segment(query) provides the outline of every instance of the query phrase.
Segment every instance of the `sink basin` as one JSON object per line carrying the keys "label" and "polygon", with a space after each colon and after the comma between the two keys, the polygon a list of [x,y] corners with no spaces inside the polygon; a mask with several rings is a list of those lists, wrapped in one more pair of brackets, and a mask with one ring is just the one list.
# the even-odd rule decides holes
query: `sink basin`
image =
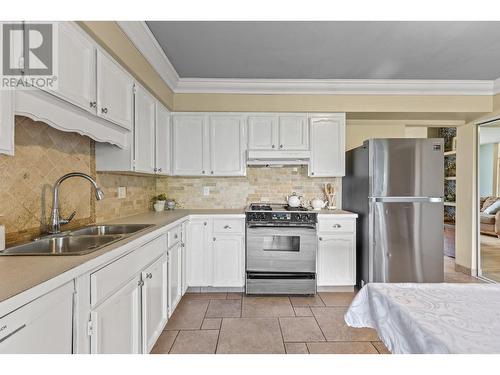
{"label": "sink basin", "polygon": [[147,224],[127,224],[125,225],[94,225],[71,231],[69,234],[70,236],[91,235],[95,236],[110,235],[119,235],[132,234],[152,226],[153,225]]}
{"label": "sink basin", "polygon": [[83,235],[79,236],[65,236],[42,238],[36,241],[16,246],[0,251],[0,255],[80,255],[89,253],[95,251],[104,246],[123,238],[123,236],[117,235],[95,236],[87,236]]}

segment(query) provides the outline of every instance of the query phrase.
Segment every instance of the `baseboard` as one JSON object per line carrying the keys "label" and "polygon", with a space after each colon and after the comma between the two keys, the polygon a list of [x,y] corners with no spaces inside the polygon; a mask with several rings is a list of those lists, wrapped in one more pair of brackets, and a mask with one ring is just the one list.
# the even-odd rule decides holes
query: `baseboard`
{"label": "baseboard", "polygon": [[192,293],[219,293],[234,292],[232,293],[244,292],[244,287],[209,287],[203,286],[205,287],[188,287],[188,288],[187,292]]}
{"label": "baseboard", "polygon": [[318,292],[354,292],[355,290],[355,286],[318,286],[317,289]]}

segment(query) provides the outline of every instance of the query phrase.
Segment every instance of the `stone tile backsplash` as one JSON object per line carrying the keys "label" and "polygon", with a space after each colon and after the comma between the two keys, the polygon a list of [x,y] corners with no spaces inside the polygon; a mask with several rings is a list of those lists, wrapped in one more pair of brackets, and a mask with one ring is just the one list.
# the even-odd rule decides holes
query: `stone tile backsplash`
{"label": "stone tile backsplash", "polygon": [[[84,172],[95,178],[105,193],[105,199],[96,202],[89,183],[78,178],[67,180],[61,185],[60,204],[62,216],[67,217],[74,209],[78,212],[66,229],[97,222],[112,221],[117,218],[145,212],[151,209],[150,199],[155,194],[166,193],[169,198],[174,198],[182,208],[242,208],[254,201],[285,202],[285,196],[294,192],[304,196],[304,200],[308,201],[315,197],[323,197],[322,184],[329,182],[334,183],[338,190],[337,204],[340,208],[340,178],[308,178],[306,166],[286,166],[278,168],[248,167],[246,177],[160,177],[130,174],[96,173],[94,140],[78,134],[59,131],[41,122],[34,121],[26,117],[16,116],[15,133],[15,156],[0,155],[0,223],[6,226],[6,240],[8,244],[29,240],[45,231],[52,205],[52,188],[55,181],[64,174],[75,171]],[[118,186],[126,186],[126,198],[118,199]],[[210,192],[208,196],[203,195],[203,187],[208,187]]]}
{"label": "stone tile backsplash", "polygon": [[[323,188],[324,183],[333,183],[337,188],[337,206],[340,207],[341,185],[341,178],[308,178],[306,166],[285,166],[277,168],[261,167],[247,167],[247,177],[167,177],[157,178],[157,193],[165,192],[168,197],[176,200],[182,208],[242,208],[252,202],[266,201],[275,203],[285,202],[285,196],[295,192],[304,197],[304,201],[309,201],[315,197],[324,199]],[[208,196],[203,195],[203,187],[208,187],[210,192]]]}

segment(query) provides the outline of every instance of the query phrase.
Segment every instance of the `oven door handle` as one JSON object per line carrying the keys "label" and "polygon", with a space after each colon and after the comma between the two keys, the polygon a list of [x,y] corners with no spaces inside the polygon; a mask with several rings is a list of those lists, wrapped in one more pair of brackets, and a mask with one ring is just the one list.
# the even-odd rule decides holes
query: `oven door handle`
{"label": "oven door handle", "polygon": [[284,225],[277,225],[253,224],[248,224],[247,227],[250,228],[265,228],[270,229],[277,228],[296,229],[308,229],[315,230],[317,226],[309,225],[296,225],[292,226]]}

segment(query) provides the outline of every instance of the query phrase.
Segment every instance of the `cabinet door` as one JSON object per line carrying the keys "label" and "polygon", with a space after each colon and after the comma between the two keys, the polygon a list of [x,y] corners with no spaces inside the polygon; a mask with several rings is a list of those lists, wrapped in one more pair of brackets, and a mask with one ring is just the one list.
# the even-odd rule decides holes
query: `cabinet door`
{"label": "cabinet door", "polygon": [[211,115],[209,119],[210,155],[210,175],[221,176],[240,176],[245,175],[246,167],[244,140],[244,123],[241,116],[233,115]]}
{"label": "cabinet door", "polygon": [[156,173],[162,175],[171,175],[171,134],[170,113],[164,106],[157,102],[156,105],[156,166]]}
{"label": "cabinet door", "polygon": [[14,92],[10,90],[0,90],[0,154],[14,155],[14,131],[15,127],[14,104],[13,106],[14,98]]}
{"label": "cabinet door", "polygon": [[187,285],[190,287],[209,286],[211,280],[209,271],[211,267],[209,263],[210,258],[209,254],[210,248],[207,234],[209,226],[208,224],[208,220],[200,219],[192,219],[187,226],[187,242],[186,246],[187,264]]}
{"label": "cabinet door", "polygon": [[92,113],[96,113],[96,51],[93,44],[83,33],[78,27],[69,22],[60,22],[58,25],[58,71],[57,90],[47,91],[57,96]]}
{"label": "cabinet door", "polygon": [[187,282],[187,250],[186,246],[187,240],[187,224],[185,221],[182,225],[181,237],[182,265],[182,294],[183,296],[186,292],[188,287]]}
{"label": "cabinet door", "polygon": [[305,116],[293,115],[288,116],[279,116],[279,149],[290,150],[307,150],[309,147],[309,139],[307,118]]}
{"label": "cabinet door", "polygon": [[356,281],[356,276],[355,271],[356,267],[355,256],[355,239],[354,234],[337,234],[333,235],[319,235],[317,267],[317,280],[318,286],[348,286],[355,285]]}
{"label": "cabinet door", "polygon": [[242,287],[244,284],[244,243],[243,236],[239,235],[222,235],[213,238],[212,247],[213,281],[211,286],[218,287]]}
{"label": "cabinet door", "polygon": [[173,118],[173,175],[190,175],[194,176],[207,174],[204,164],[205,142],[205,116],[201,115],[174,115]]}
{"label": "cabinet door", "polygon": [[134,81],[120,66],[98,50],[97,55],[97,115],[127,129],[132,129],[133,121],[133,93]]}
{"label": "cabinet door", "polygon": [[72,350],[73,296],[74,290],[73,281],[25,305],[0,319],[0,354],[71,354]]}
{"label": "cabinet door", "polygon": [[278,141],[277,116],[248,116],[248,150],[269,150],[276,149]]}
{"label": "cabinet door", "polygon": [[168,294],[169,316],[173,313],[182,296],[182,260],[181,247],[180,243],[178,243],[168,250]]}
{"label": "cabinet door", "polygon": [[140,286],[141,280],[138,275],[91,312],[92,329],[91,340],[91,353],[94,354],[133,354],[141,352],[140,341],[140,333],[141,329],[140,320]]}
{"label": "cabinet door", "polygon": [[168,268],[167,257],[164,255],[145,270],[142,273],[141,277],[144,283],[142,290],[142,330],[143,338],[142,340],[144,353],[149,353],[160,335],[168,319]]}
{"label": "cabinet door", "polygon": [[136,86],[135,93],[135,107],[134,134],[134,160],[135,158],[134,170],[138,172],[149,173],[154,173],[155,169],[155,112],[156,100],[150,95],[141,86]]}
{"label": "cabinet door", "polygon": [[337,117],[312,117],[310,120],[310,128],[311,156],[309,168],[309,177],[339,177],[345,175],[345,115],[340,113]]}

